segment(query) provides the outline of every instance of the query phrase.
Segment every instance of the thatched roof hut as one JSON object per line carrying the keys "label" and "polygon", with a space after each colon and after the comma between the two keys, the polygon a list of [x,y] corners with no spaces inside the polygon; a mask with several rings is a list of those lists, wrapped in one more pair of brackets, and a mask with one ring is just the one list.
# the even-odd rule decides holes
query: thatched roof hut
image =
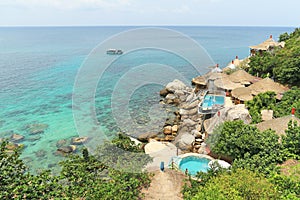
{"label": "thatched roof hut", "polygon": [[231,93],[232,97],[233,97],[242,101],[248,101],[253,99],[253,97],[251,91],[249,87],[239,87],[241,88],[237,88],[233,89]]}
{"label": "thatched roof hut", "polygon": [[206,85],[207,83],[207,78],[204,76],[199,76],[197,77],[196,77],[192,79],[192,83],[196,85]]}
{"label": "thatched roof hut", "polygon": [[271,34],[270,38],[269,38],[265,41],[257,45],[251,46],[249,46],[250,49],[258,51],[260,50],[262,51],[266,51],[270,50],[270,49],[275,47],[279,47],[283,48],[285,46],[285,42],[276,42],[273,38]]}
{"label": "thatched roof hut", "polygon": [[238,88],[243,87],[245,86],[239,83],[236,83],[231,81],[228,76],[224,76],[223,78],[218,79],[214,81],[215,86],[221,89],[230,90],[231,90]]}
{"label": "thatched roof hut", "polygon": [[247,71],[242,70],[238,70],[233,73],[229,75],[229,79],[233,82],[238,83],[245,85],[249,85],[253,82],[255,81],[256,77],[253,76],[246,72]]}
{"label": "thatched roof hut", "polygon": [[288,128],[288,124],[290,121],[291,120],[296,121],[299,125],[300,123],[300,119],[294,116],[290,115],[291,116],[286,116],[270,120],[265,121],[260,123],[256,125],[258,129],[262,131],[270,129],[274,130],[278,135],[283,135],[285,134],[285,130]]}
{"label": "thatched roof hut", "polygon": [[251,91],[252,95],[258,95],[259,93],[263,93],[268,91],[272,91],[276,93],[277,94],[276,98],[279,99],[281,99],[284,92],[288,90],[289,89],[280,84],[275,82],[271,79],[269,78],[265,78],[255,83],[248,87],[252,90]]}

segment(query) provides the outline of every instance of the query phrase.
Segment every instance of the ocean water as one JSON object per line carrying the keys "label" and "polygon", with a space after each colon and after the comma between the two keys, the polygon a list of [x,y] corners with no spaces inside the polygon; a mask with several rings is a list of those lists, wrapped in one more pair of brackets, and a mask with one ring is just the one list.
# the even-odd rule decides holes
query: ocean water
{"label": "ocean water", "polygon": [[[51,168],[64,157],[53,155],[57,148],[56,144],[58,140],[65,139],[69,142],[71,137],[79,136],[73,119],[72,102],[73,89],[76,75],[90,52],[99,44],[115,34],[138,27],[1,27],[0,32],[0,138],[10,137],[12,133],[17,133],[25,136],[25,140],[19,142],[25,145],[22,156],[32,171]],[[116,132],[123,131],[112,116],[111,99],[114,89],[123,76],[135,67],[151,63],[171,66],[188,80],[199,74],[190,65],[187,61],[169,52],[152,49],[144,49],[131,52],[114,61],[103,73],[98,85],[95,96],[96,116],[107,137],[112,137]],[[249,50],[248,46],[257,44],[268,38],[271,33],[275,39],[283,32],[291,32],[294,28],[280,27],[163,27],[181,32],[190,37],[201,45],[211,57],[215,63],[219,63],[222,68],[238,55],[241,59],[249,55]],[[130,119],[143,126],[149,119],[147,114],[153,105],[157,104],[160,98],[158,93],[162,86],[156,83],[144,85],[135,89],[131,97],[128,101],[129,107]],[[42,134],[30,135],[26,129],[29,124],[47,124],[48,128]],[[163,73],[159,67],[154,67],[151,73],[163,75],[167,81],[173,80],[171,75]],[[108,55],[99,55],[100,65],[101,58]],[[169,45],[177,46],[176,42]],[[145,40],[149,39],[145,35]]]}

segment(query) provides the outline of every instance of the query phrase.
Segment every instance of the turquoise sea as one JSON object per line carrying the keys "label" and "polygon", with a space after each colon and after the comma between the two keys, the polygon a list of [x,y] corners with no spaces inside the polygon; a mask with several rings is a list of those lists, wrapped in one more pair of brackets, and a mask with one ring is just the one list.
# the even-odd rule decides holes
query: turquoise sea
{"label": "turquoise sea", "polygon": [[[25,145],[22,156],[32,170],[51,168],[64,157],[53,155],[57,148],[56,144],[58,140],[65,139],[69,141],[71,137],[78,136],[73,119],[72,106],[72,96],[74,83],[77,72],[87,56],[97,45],[113,35],[136,27],[0,27],[0,138],[9,137],[13,133],[17,133],[26,137],[21,143]],[[272,34],[276,40],[281,33],[294,31],[292,27],[163,27],[181,32],[192,38],[204,47],[215,63],[219,63],[222,68],[238,55],[241,59],[249,55],[249,50],[248,46],[257,44],[265,40]],[[187,62],[167,52],[146,49],[133,52],[119,59],[110,66],[103,75],[101,83],[97,86],[96,99],[96,116],[108,137],[113,136],[119,129],[111,115],[111,96],[114,87],[122,75],[132,67],[159,60],[159,63],[171,65],[188,79],[198,75]],[[142,125],[147,120],[147,113],[152,105],[157,103],[160,98],[158,93],[162,86],[155,84],[144,86],[136,90],[130,100],[129,108],[132,118]],[[29,134],[26,126],[37,123],[47,124],[48,128],[42,133],[34,135]],[[161,73],[158,68],[154,73]],[[173,79],[166,74],[167,79]]]}

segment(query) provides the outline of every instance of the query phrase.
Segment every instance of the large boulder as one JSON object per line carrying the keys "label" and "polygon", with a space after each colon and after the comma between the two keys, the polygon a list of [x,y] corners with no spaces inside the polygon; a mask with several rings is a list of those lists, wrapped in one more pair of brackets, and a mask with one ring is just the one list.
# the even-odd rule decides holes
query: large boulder
{"label": "large boulder", "polygon": [[154,132],[150,132],[148,133],[144,133],[140,135],[139,135],[137,139],[142,142],[149,142],[147,141],[151,138],[154,138],[159,134]]}
{"label": "large boulder", "polygon": [[173,93],[177,90],[185,90],[187,87],[183,82],[177,79],[175,79],[175,80],[167,84],[166,89],[168,91]]}
{"label": "large boulder", "polygon": [[178,140],[177,144],[179,148],[183,150],[187,150],[192,149],[192,145],[195,139],[196,138],[192,135],[188,133],[183,133],[185,134],[182,134],[180,138]]}
{"label": "large boulder", "polygon": [[231,107],[226,107],[222,109],[211,118],[204,121],[204,125],[205,131],[209,134],[211,134],[216,126],[223,123],[223,122],[228,121],[241,120],[245,122],[243,123],[250,124],[251,122],[251,117],[248,110],[246,109],[244,104],[238,104],[240,105],[235,105]]}

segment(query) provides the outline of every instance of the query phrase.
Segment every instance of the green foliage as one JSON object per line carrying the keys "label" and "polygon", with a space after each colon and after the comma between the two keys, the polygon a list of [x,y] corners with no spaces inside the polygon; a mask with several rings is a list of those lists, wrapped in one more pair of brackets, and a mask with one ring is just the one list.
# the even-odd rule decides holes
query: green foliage
{"label": "green foliage", "polygon": [[285,92],[280,102],[276,104],[275,108],[274,109],[275,113],[273,114],[277,117],[286,116],[286,115],[290,115],[292,108],[296,108],[296,111],[295,116],[299,118],[300,116],[300,89],[296,87],[292,87],[291,89]]}
{"label": "green foliage", "polygon": [[273,92],[264,92],[266,93],[261,93],[256,96],[251,100],[246,102],[246,105],[252,118],[252,123],[258,123],[262,121],[261,116],[261,110],[266,109],[270,110],[274,110],[276,106],[276,94]]}
{"label": "green foliage", "polygon": [[270,182],[274,184],[277,190],[278,191],[279,191],[281,195],[281,199],[289,200],[293,200],[300,199],[300,181],[293,180],[291,177],[289,177],[282,175],[277,174],[273,174],[269,179]]}
{"label": "green foliage", "polygon": [[248,72],[253,75],[257,75],[265,78],[268,74],[273,77],[278,81],[283,84],[287,84],[293,86],[300,86],[300,29],[296,27],[295,31],[290,34],[285,33],[280,36],[280,41],[285,41],[285,47],[281,49],[277,48],[271,53],[266,52],[261,55],[255,55],[250,58],[251,62],[249,64],[250,66]]}
{"label": "green foliage", "polygon": [[287,32],[284,33],[279,36],[279,42],[282,42],[287,40],[291,37],[290,36]]}
{"label": "green foliage", "polygon": [[228,169],[225,169],[220,166],[217,162],[214,162],[211,167],[211,168],[208,169],[207,172],[197,172],[196,178],[198,179],[196,180],[195,180],[190,177],[189,178],[189,184],[185,184],[183,188],[183,194],[185,194],[185,197],[191,197],[185,199],[190,199],[200,192],[199,190],[203,188],[199,187],[200,186],[205,186],[206,183],[211,179],[220,175],[228,172]]}
{"label": "green foliage", "polygon": [[279,149],[278,137],[273,131],[269,131],[261,132],[255,127],[250,125],[245,124],[240,120],[238,121],[226,122],[222,125],[218,126],[214,131],[212,135],[208,138],[207,142],[211,148],[212,151],[217,154],[231,157],[232,159],[239,158],[243,158],[246,153],[249,153],[251,156],[263,151],[271,151]]}
{"label": "green foliage", "polygon": [[273,53],[268,52],[264,52],[260,55],[258,55],[250,57],[250,64],[249,62],[250,67],[248,68],[248,72],[253,75],[256,76],[258,76],[264,78],[269,77],[273,77],[273,68],[274,68],[276,64]]}
{"label": "green foliage", "polygon": [[45,171],[40,174],[36,176],[26,173],[26,167],[22,160],[19,159],[20,153],[20,149],[17,149],[10,153],[5,146],[9,143],[5,141],[1,143],[0,150],[0,178],[1,182],[0,187],[0,199],[11,199],[15,198],[20,199],[41,199],[39,198],[49,199],[61,196],[61,187],[62,188],[60,184],[58,184],[59,178],[51,176],[50,171]]}
{"label": "green foliage", "polygon": [[223,199],[225,200],[230,199],[279,199],[279,194],[276,190],[273,184],[267,181],[267,179],[252,172],[248,170],[237,169],[239,170],[222,173],[218,176],[213,177],[204,185],[198,185],[198,191],[196,195],[186,192],[184,194],[184,199],[206,199],[208,200]]}
{"label": "green foliage", "polygon": [[[110,167],[97,159],[97,157],[89,155],[88,149],[83,149],[82,156],[76,155],[72,155],[61,163],[62,169],[60,176],[52,176],[49,171],[44,171],[38,175],[34,175],[25,172],[26,168],[22,160],[19,159],[20,153],[19,148],[13,152],[8,152],[6,148],[7,141],[3,141],[0,147],[0,178],[1,182],[0,187],[0,199],[83,199],[105,199],[109,200],[118,199],[138,199],[140,195],[140,189],[149,185],[150,183],[149,175],[141,171],[141,166],[145,165],[145,160],[139,160],[143,164],[139,164],[134,173],[121,171]],[[129,150],[140,152],[140,148],[129,142],[130,139],[124,136],[120,136],[112,141],[114,144],[124,151]]]}
{"label": "green foliage", "polygon": [[284,147],[288,152],[290,155],[294,155],[295,158],[300,158],[300,126],[298,126],[296,121],[292,122],[291,120],[288,125],[288,129],[286,131],[286,135],[282,137],[282,143]]}
{"label": "green foliage", "polygon": [[145,166],[149,162],[153,159],[148,155],[144,153],[140,147],[135,145],[129,138],[122,134],[119,134],[117,138],[116,138],[110,142],[106,142],[98,148],[95,156],[99,160],[107,165],[116,169],[128,172],[140,172]]}

